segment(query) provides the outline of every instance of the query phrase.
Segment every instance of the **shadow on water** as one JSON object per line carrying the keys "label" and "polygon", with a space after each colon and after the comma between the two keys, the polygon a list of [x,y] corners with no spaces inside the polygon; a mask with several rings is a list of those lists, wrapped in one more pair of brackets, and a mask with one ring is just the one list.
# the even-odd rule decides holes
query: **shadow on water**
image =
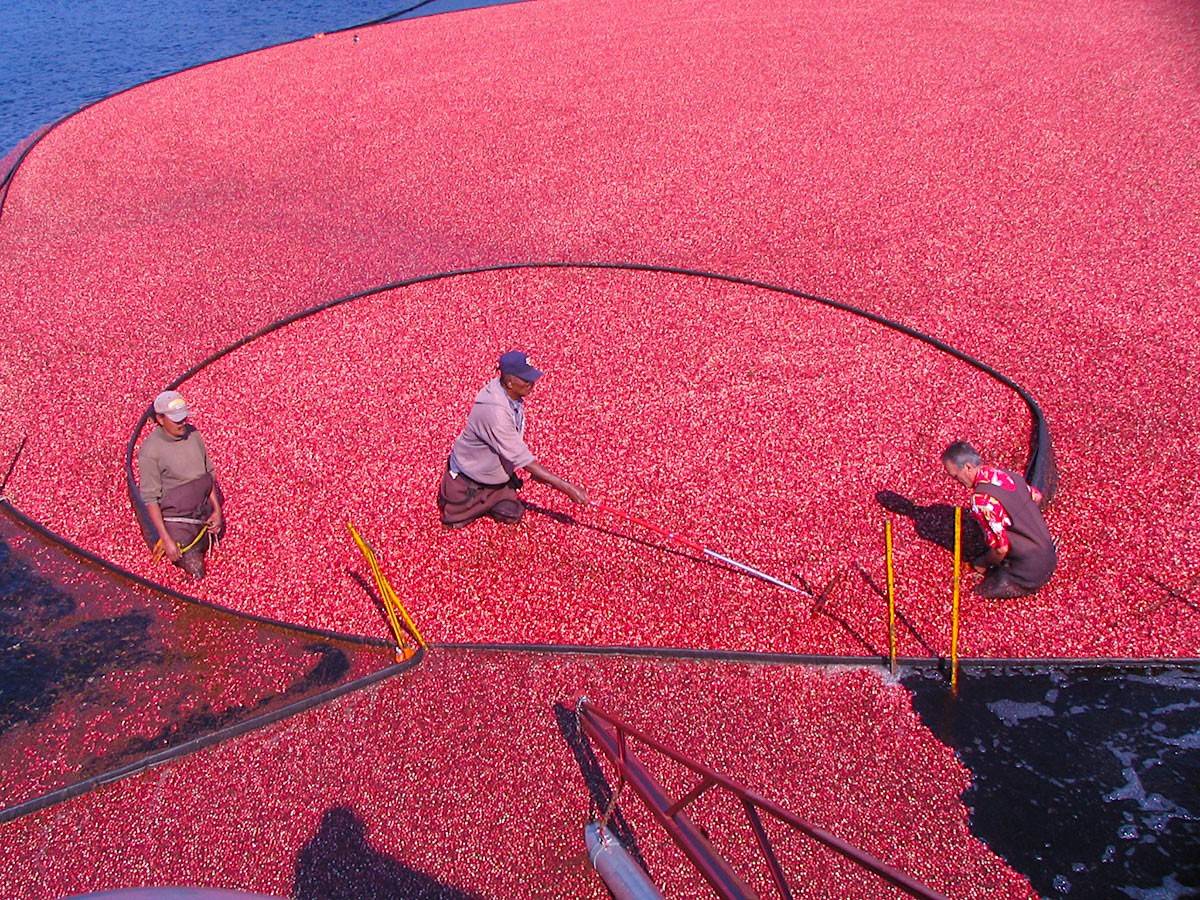
{"label": "shadow on water", "polygon": [[[627,533],[580,521],[570,514],[553,510],[526,502],[526,509],[533,514],[545,517],[565,526],[582,528],[601,534],[618,538],[636,545],[741,577],[755,578],[709,557],[671,547],[665,539],[647,540]],[[827,618],[869,656],[879,656],[881,651],[875,646],[843,616],[831,609],[830,601],[836,597],[847,580],[847,574],[843,572],[836,573],[824,586],[813,585],[800,573],[794,572],[791,579],[812,599],[811,616]]]}
{"label": "shadow on water", "polygon": [[1183,590],[1173,588],[1161,580],[1152,576],[1144,575],[1143,577],[1162,591],[1166,595],[1163,599],[1144,610],[1142,615],[1152,615],[1164,606],[1170,603],[1178,603],[1196,612],[1200,612],[1200,602],[1187,595],[1194,590],[1200,579],[1200,575],[1192,577]]}
{"label": "shadow on water", "polygon": [[297,858],[293,896],[299,900],[403,900],[472,900],[476,895],[445,884],[372,847],[368,839],[366,825],[350,808],[341,805],[324,812],[318,831],[301,850]]}
{"label": "shadow on water", "polygon": [[942,675],[912,671],[902,678],[923,721],[973,773],[964,800],[971,810],[971,830],[1027,878],[1042,897],[1129,897],[1138,900],[1200,896],[1200,669],[1039,669],[1015,668],[962,670],[957,700],[951,697]]}
{"label": "shadow on water", "polygon": [[882,651],[873,644],[843,616],[830,609],[829,602],[832,597],[836,595],[836,589],[830,590],[834,586],[832,582],[826,588],[816,595],[816,601],[812,606],[810,614],[812,618],[823,617],[836,624],[841,631],[858,645],[867,656],[880,656]]}
{"label": "shadow on water", "polygon": [[528,512],[550,519],[562,525],[582,528],[600,534],[617,538],[627,542],[665,554],[687,560],[698,565],[707,566],[727,573],[740,574],[735,570],[706,556],[698,555],[690,551],[684,551],[671,547],[664,538],[653,541],[636,537],[626,532],[607,528],[581,521],[568,513],[553,510],[524,501]]}
{"label": "shadow on water", "polygon": [[162,725],[157,732],[145,736],[137,735],[120,739],[105,754],[86,759],[80,763],[79,774],[86,777],[97,775],[112,767],[114,760],[133,759],[216,732],[236,724],[251,716],[268,711],[292,699],[297,699],[340,683],[351,671],[351,662],[344,650],[313,641],[305,647],[306,652],[317,657],[315,665],[281,691],[263,695],[250,702],[217,709],[205,703],[200,710],[181,716],[174,716]]}
{"label": "shadow on water", "polygon": [[[895,612],[896,621],[912,635],[926,654],[931,657],[936,657],[938,654],[911,622],[901,609],[897,608]],[[861,579],[867,586],[882,602],[886,610],[887,592],[884,587],[876,583],[870,574],[860,565],[856,563],[856,569]]]}

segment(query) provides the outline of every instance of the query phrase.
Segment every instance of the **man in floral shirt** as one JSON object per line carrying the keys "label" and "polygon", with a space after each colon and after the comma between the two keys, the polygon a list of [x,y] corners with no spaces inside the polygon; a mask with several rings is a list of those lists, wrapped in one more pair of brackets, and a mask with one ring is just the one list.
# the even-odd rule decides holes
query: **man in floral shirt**
{"label": "man in floral shirt", "polygon": [[1029,595],[1044,586],[1051,578],[1057,563],[1057,551],[1041,513],[1042,494],[1015,472],[985,463],[972,444],[960,441],[952,444],[942,453],[941,460],[948,475],[972,491],[971,511],[981,525],[989,549],[970,562],[976,571],[986,575],[975,593],[987,598],[1011,598]]}

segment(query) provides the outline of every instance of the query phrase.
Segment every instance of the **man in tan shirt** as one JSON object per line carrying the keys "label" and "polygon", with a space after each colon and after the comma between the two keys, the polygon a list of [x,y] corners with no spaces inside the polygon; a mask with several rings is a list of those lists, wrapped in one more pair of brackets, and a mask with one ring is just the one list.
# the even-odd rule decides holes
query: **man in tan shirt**
{"label": "man in tan shirt", "polygon": [[454,442],[438,495],[442,523],[449,528],[462,527],[485,515],[504,524],[515,524],[521,520],[526,507],[515,493],[522,486],[515,470],[524,468],[533,479],[555,488],[577,503],[587,505],[588,498],[585,490],[553,474],[539,463],[524,441],[525,421],[524,400],[542,373],[531,365],[525,353],[513,349],[499,358],[499,374],[479,391],[463,431]]}
{"label": "man in tan shirt", "polygon": [[159,425],[142,444],[138,452],[139,491],[166,558],[195,578],[202,579],[205,573],[205,554],[223,526],[221,505],[213,474],[213,469],[200,434],[188,420],[190,411],[182,395],[175,391],[166,391],[157,396],[154,403],[155,420]]}

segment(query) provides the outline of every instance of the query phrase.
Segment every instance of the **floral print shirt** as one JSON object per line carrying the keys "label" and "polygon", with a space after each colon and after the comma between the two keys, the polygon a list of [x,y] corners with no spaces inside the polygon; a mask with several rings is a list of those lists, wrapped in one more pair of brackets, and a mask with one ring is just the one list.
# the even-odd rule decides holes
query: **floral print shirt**
{"label": "floral print shirt", "polygon": [[[995,552],[1005,552],[1010,545],[1007,530],[1012,524],[1012,519],[999,499],[977,489],[972,494],[971,511],[981,525],[989,547]],[[981,484],[988,484],[1006,491],[1016,491],[1016,483],[1004,470],[985,464],[979,471],[975,480],[976,489]],[[1029,486],[1032,499],[1040,505],[1042,498],[1041,492],[1035,487]]]}

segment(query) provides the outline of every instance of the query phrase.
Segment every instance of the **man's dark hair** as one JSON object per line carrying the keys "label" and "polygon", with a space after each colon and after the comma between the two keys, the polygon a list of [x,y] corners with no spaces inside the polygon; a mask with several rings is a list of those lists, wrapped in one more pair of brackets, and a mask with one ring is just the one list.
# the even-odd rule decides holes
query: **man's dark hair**
{"label": "man's dark hair", "polygon": [[982,458],[976,449],[969,443],[965,441],[956,441],[948,446],[942,453],[940,457],[943,463],[951,463],[958,467],[969,465],[977,466],[982,465]]}

